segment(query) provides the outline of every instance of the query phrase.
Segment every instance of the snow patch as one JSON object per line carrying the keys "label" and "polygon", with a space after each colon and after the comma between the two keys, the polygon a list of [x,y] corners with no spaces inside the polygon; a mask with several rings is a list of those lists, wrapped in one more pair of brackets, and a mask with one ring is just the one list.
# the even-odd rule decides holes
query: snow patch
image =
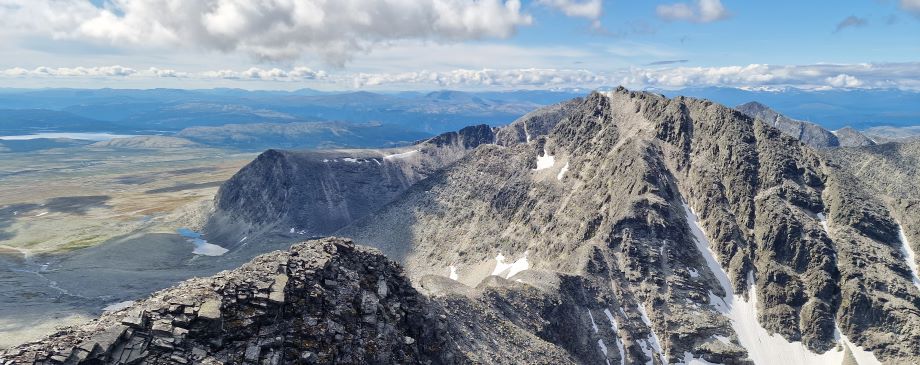
{"label": "snow patch", "polygon": [[847,336],[843,334],[839,327],[835,321],[835,328],[834,337],[837,342],[842,344],[848,348],[855,359],[858,365],[881,365],[881,363],[871,351],[867,351],[862,347],[858,346],[851,342]]}
{"label": "snow patch", "polygon": [[714,335],[713,338],[727,345],[730,345],[731,343],[731,342],[730,338],[723,336],[718,335]]}
{"label": "snow patch", "polygon": [[[752,273],[748,274],[747,283],[750,287],[748,301],[739,295],[735,295],[727,275],[718,263],[715,255],[711,248],[710,242],[702,230],[696,215],[685,203],[683,206],[688,223],[695,238],[695,243],[710,269],[726,293],[725,297],[719,297],[710,292],[710,299],[712,306],[728,318],[741,346],[746,349],[751,360],[756,364],[810,365],[827,364],[841,364],[844,357],[844,351],[835,348],[822,354],[813,353],[802,343],[798,341],[792,342],[788,341],[779,334],[770,334],[759,322],[757,316],[757,294]],[[706,364],[701,361],[695,364]]]}
{"label": "snow patch", "polygon": [[907,239],[902,226],[898,222],[899,234],[899,238],[901,245],[901,251],[912,273],[911,277],[914,284],[920,290],[920,269],[918,269],[917,258],[916,254],[910,245]]}
{"label": "snow patch", "polygon": [[449,278],[456,281],[459,277],[455,266],[451,265],[449,268]]}
{"label": "snow patch", "polygon": [[555,163],[555,158],[547,152],[544,147],[543,156],[537,156],[537,166],[533,171],[538,171],[552,167]]}
{"label": "snow patch", "polygon": [[603,340],[604,339],[598,339],[598,345],[605,356],[605,358],[608,354],[608,350]]}
{"label": "snow patch", "polygon": [[505,256],[500,253],[496,256],[496,265],[491,275],[496,275],[507,279],[522,271],[529,269],[529,263],[527,259],[527,252],[525,252],[523,256],[515,261],[510,263],[505,261]]}
{"label": "snow patch", "polygon": [[40,217],[45,215],[49,213],[47,211],[45,212],[40,213],[36,215],[34,216],[36,217]]}
{"label": "snow patch", "polygon": [[567,172],[569,168],[569,163],[567,162],[562,168],[558,174],[557,177],[557,179],[561,181]]}
{"label": "snow patch", "polygon": [[127,308],[134,304],[136,302],[132,300],[127,300],[129,301],[124,301],[120,302],[112,303],[103,308],[103,311],[107,312],[111,311],[115,311]]}
{"label": "snow patch", "polygon": [[354,158],[343,158],[343,161],[355,163],[360,163],[359,160],[358,160]]}
{"label": "snow patch", "polygon": [[384,159],[401,159],[405,158],[410,157],[418,153],[421,150],[412,150],[412,151],[384,156]]}
{"label": "snow patch", "polygon": [[700,276],[698,271],[696,269],[687,267],[689,268],[687,268],[689,275],[693,278],[697,278]]}
{"label": "snow patch", "polygon": [[619,353],[620,359],[620,364],[623,365],[625,364],[625,354],[624,345],[622,341],[620,340],[619,335],[618,323],[612,313],[609,309],[605,309],[604,312],[608,319],[611,325],[611,329],[615,335],[614,339]]}
{"label": "snow patch", "polygon": [[597,326],[592,313],[589,309],[588,312],[591,323],[592,328],[595,334],[599,332],[599,330],[598,326]]}
{"label": "snow patch", "polygon": [[605,309],[604,312],[610,322],[612,331],[615,333],[618,333],[618,323],[615,318],[612,314],[609,309]]}
{"label": "snow patch", "polygon": [[830,235],[829,228],[826,216],[822,213],[817,213],[816,215],[820,222],[825,232],[829,235]]}
{"label": "snow patch", "polygon": [[642,305],[638,305],[637,308],[640,314],[642,320],[650,330],[650,334],[647,339],[646,342],[650,344],[655,353],[658,354],[663,364],[668,362],[665,356],[658,337],[653,327],[651,322],[645,309]]}

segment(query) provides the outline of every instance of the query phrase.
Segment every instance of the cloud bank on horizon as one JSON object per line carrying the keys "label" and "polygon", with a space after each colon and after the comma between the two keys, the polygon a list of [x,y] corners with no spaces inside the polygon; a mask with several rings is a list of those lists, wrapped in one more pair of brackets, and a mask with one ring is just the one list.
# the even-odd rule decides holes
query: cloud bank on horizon
{"label": "cloud bank on horizon", "polygon": [[219,80],[289,82],[313,81],[335,86],[359,88],[385,86],[395,89],[403,88],[412,89],[428,86],[468,89],[495,87],[507,89],[528,88],[595,88],[621,85],[634,88],[653,88],[674,89],[693,87],[723,87],[777,89],[788,87],[821,90],[832,88],[893,88],[920,91],[920,62],[875,64],[824,64],[789,66],[754,64],[745,66],[703,67],[632,68],[599,73],[581,69],[456,69],[448,71],[417,71],[393,73],[334,73],[302,67],[287,70],[276,68],[267,69],[255,67],[239,71],[229,69],[198,72],[190,72],[153,68],[140,70],[119,66],[60,68],[39,67],[34,69],[15,68],[0,70],[0,77],[31,77],[49,80],[56,78],[97,78]]}
{"label": "cloud bank on horizon", "polygon": [[[920,0],[879,2],[810,20],[810,28],[792,29],[797,39],[776,28],[774,39],[745,39],[741,34],[771,23],[756,23],[768,6],[786,15],[788,8],[819,5],[780,1],[767,5],[710,0],[660,1],[638,4],[611,3],[598,0],[185,0],[0,0],[0,79],[13,86],[101,85],[116,86],[129,80],[133,85],[159,86],[166,80],[180,84],[231,86],[269,88],[278,84],[325,88],[553,88],[613,86],[676,88],[703,86],[833,88],[897,88],[920,91],[920,61],[910,55],[920,54],[915,42],[911,46],[909,30],[920,30]],[[891,12],[883,21],[871,20],[873,5]],[[872,37],[889,36],[881,43]]]}

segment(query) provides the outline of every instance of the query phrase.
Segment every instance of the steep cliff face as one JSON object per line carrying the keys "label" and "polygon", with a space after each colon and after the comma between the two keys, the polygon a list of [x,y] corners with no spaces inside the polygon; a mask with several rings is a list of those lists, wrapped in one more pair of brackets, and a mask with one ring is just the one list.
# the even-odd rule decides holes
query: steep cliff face
{"label": "steep cliff face", "polygon": [[204,229],[209,240],[233,247],[245,237],[251,242],[266,237],[279,240],[285,237],[320,236],[327,235],[357,219],[367,215],[382,207],[413,184],[455,161],[480,144],[494,142],[494,134],[490,126],[480,125],[444,134],[410,147],[396,150],[364,150],[296,151],[270,150],[263,153],[220,187],[215,202],[215,210]]}
{"label": "steep cliff face", "polygon": [[[859,344],[884,360],[907,361],[919,355],[909,348],[920,345],[917,310],[920,293],[911,283],[909,264],[898,250],[897,229],[886,204],[862,193],[837,177],[816,152],[768,124],[711,102],[686,98],[666,99],[660,95],[618,90],[607,95],[594,93],[563,117],[547,136],[507,146],[484,145],[451,167],[413,186],[384,209],[339,231],[403,260],[412,275],[450,275],[471,286],[508,265],[520,265],[532,271],[565,272],[595,283],[605,300],[590,312],[611,311],[617,331],[590,335],[591,339],[624,344],[623,352],[598,348],[608,361],[683,362],[685,355],[720,362],[784,360],[770,357],[784,348],[801,355],[790,363],[812,359],[834,362]],[[745,323],[779,344],[772,350],[740,323]],[[513,279],[538,288],[542,280],[512,275]],[[577,322],[589,327],[593,320],[586,311]]]}

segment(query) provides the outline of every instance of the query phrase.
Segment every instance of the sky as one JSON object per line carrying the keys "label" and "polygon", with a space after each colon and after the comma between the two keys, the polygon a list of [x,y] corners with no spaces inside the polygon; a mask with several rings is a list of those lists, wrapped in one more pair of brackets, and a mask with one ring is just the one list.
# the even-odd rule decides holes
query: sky
{"label": "sky", "polygon": [[622,85],[632,88],[667,89],[714,86],[759,89],[801,88],[821,89],[895,88],[920,91],[920,0],[757,1],[683,0],[647,1],[589,0],[0,0],[0,87],[181,88],[233,87],[246,89],[395,90],[467,89],[478,90],[593,88]]}

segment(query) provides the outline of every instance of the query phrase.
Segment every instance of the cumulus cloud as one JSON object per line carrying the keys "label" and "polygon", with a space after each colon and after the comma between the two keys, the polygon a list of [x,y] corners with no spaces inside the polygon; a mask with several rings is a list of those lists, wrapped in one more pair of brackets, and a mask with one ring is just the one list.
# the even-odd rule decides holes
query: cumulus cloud
{"label": "cumulus cloud", "polygon": [[199,72],[188,72],[152,67],[143,70],[115,65],[116,66],[84,67],[65,68],[39,67],[29,69],[18,67],[0,70],[0,76],[25,78],[29,77],[48,78],[52,77],[75,78],[97,78],[101,77],[119,79],[131,77],[138,78],[170,78],[248,80],[273,81],[294,81],[317,80],[325,79],[328,75],[325,71],[316,71],[306,67],[295,67],[289,70],[283,70],[278,68],[266,69],[254,67],[242,71],[226,70],[219,70]]}
{"label": "cumulus cloud", "polygon": [[673,89],[692,87],[710,87],[765,88],[795,87],[806,89],[845,88],[897,88],[913,90],[920,90],[920,63],[861,64],[774,65],[754,64],[741,66],[705,67],[628,68],[604,72],[558,69],[455,70],[446,72],[429,72],[358,74],[353,76],[353,87],[361,87],[391,85],[399,87],[410,85],[471,88],[570,87],[590,88],[594,87],[622,85],[634,88],[651,87]]}
{"label": "cumulus cloud", "polygon": [[857,17],[852,15],[845,18],[838,23],[834,32],[836,33],[846,28],[853,27],[862,27],[868,25],[868,20],[864,18]]}
{"label": "cumulus cloud", "polygon": [[[523,11],[520,0],[263,0],[108,0],[103,7],[97,7],[85,0],[3,0],[0,4],[0,23],[5,24],[0,32],[31,35],[43,34],[52,38],[99,42],[119,46],[182,46],[195,49],[245,52],[264,59],[295,59],[306,53],[315,54],[332,64],[341,65],[357,52],[368,51],[374,46],[397,40],[416,39],[446,42],[509,37],[521,26],[532,24],[532,17]],[[572,8],[579,17],[592,9],[588,6],[583,9]]]}
{"label": "cumulus cloud", "polygon": [[684,21],[702,23],[708,23],[724,19],[728,17],[729,13],[722,4],[720,0],[697,0],[694,4],[682,3],[665,4],[656,6],[656,12],[658,16],[666,20],[673,21]]}
{"label": "cumulus cloud", "polygon": [[857,88],[863,85],[862,81],[857,78],[850,75],[844,74],[840,74],[834,77],[829,77],[824,80],[831,86],[839,88]]}
{"label": "cumulus cloud", "polygon": [[538,0],[539,3],[555,8],[561,11],[567,16],[588,18],[594,20],[598,19],[602,14],[602,0]]}
{"label": "cumulus cloud", "polygon": [[521,87],[530,86],[545,87],[583,85],[599,85],[606,82],[606,77],[586,70],[532,69],[511,69],[499,70],[489,69],[475,70],[461,69],[444,72],[431,72],[427,71],[399,73],[361,73],[353,76],[353,86],[357,87],[376,86],[391,84],[425,84],[441,87]]}
{"label": "cumulus cloud", "polygon": [[151,68],[142,70],[118,66],[60,68],[39,67],[34,69],[14,68],[0,70],[0,78],[96,78],[123,79],[168,78],[198,80],[223,80],[233,82],[261,81],[266,82],[293,82],[308,86],[315,83],[342,89],[363,88],[414,89],[437,88],[482,89],[549,88],[590,88],[621,85],[633,88],[653,88],[675,89],[693,87],[781,88],[792,87],[809,89],[846,88],[896,88],[920,91],[920,62],[902,63],[858,64],[770,65],[758,64],[718,67],[648,67],[615,69],[604,72],[581,69],[536,68],[482,69],[460,69],[437,71],[358,73],[341,71],[332,73],[298,66],[290,69],[256,67],[243,70],[218,70],[198,72],[186,72],[168,69]]}
{"label": "cumulus cloud", "polygon": [[33,69],[28,69],[17,67],[0,71],[3,76],[14,77],[26,77],[30,76],[47,77],[124,77],[133,75],[139,73],[135,69],[115,65],[117,66],[87,67],[60,68],[42,67],[37,67]]}
{"label": "cumulus cloud", "polygon": [[244,71],[239,72],[231,70],[210,71],[200,74],[206,78],[232,79],[249,80],[274,81],[298,81],[323,79],[328,75],[323,71],[315,71],[306,67],[296,67],[290,70],[283,70],[278,68],[264,69],[256,67],[252,67]]}

